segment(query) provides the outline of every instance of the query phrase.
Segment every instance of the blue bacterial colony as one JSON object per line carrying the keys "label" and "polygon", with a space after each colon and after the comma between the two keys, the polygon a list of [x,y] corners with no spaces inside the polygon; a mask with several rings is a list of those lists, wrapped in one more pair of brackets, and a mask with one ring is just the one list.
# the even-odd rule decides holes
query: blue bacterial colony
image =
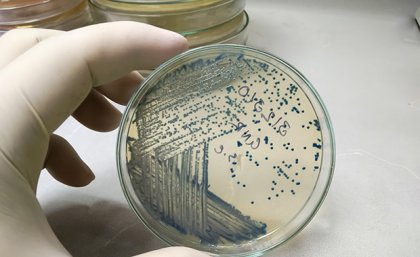
{"label": "blue bacterial colony", "polygon": [[[137,196],[149,215],[182,234],[196,236],[200,243],[212,245],[235,244],[256,239],[275,229],[276,224],[269,224],[259,212],[267,212],[266,206],[274,207],[274,199],[288,200],[299,195],[307,177],[312,176],[306,186],[312,189],[316,177],[307,172],[310,167],[315,175],[319,171],[322,160],[322,136],[318,119],[304,92],[282,69],[253,57],[230,54],[221,54],[192,61],[168,73],[149,90],[137,107],[131,126],[127,144],[130,155],[128,159],[128,170]],[[227,185],[235,185],[241,193],[235,193],[237,201],[224,197]],[[301,193],[305,203],[308,194]],[[301,141],[293,140],[302,134]],[[215,165],[209,162],[217,160]],[[302,154],[309,157],[302,158]]]}

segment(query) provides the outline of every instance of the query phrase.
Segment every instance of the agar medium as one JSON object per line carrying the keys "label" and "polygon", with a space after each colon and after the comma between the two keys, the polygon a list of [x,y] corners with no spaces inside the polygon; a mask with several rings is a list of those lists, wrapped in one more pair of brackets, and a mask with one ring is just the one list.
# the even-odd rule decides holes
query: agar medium
{"label": "agar medium", "polygon": [[332,127],[324,104],[310,82],[288,63],[270,54],[249,47],[237,45],[213,45],[193,49],[175,57],[159,67],[147,78],[132,98],[123,117],[118,137],[117,158],[120,179],[125,194],[132,208],[145,225],[160,238],[171,245],[182,245],[220,256],[253,256],[260,255],[290,239],[309,223],[325,197],[333,174],[335,151]]}

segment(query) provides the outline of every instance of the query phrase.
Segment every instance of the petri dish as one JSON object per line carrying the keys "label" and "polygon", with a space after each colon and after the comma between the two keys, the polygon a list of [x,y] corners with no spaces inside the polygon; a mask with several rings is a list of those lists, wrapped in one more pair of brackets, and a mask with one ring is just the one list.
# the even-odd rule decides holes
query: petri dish
{"label": "petri dish", "polygon": [[247,39],[247,30],[249,22],[249,18],[245,10],[238,15],[232,19],[222,24],[203,30],[193,32],[189,33],[181,33],[188,41],[189,47],[193,48],[210,44],[226,43],[245,44]]}
{"label": "petri dish", "polygon": [[239,14],[243,9],[245,5],[245,0],[206,0],[184,1],[123,1],[101,0],[90,0],[92,13],[96,22],[102,22],[124,20],[128,20],[142,22],[177,32],[192,32],[213,27],[226,22]]}
{"label": "petri dish", "polygon": [[303,229],[317,212],[328,190],[332,178],[335,158],[334,136],[329,116],[323,102],[310,82],[298,71],[285,61],[265,52],[242,45],[211,45],[190,50],[169,60],[150,74],[131,99],[123,116],[118,136],[117,149],[117,161],[120,181],[127,200],[141,221],[155,234],[170,245],[182,245],[210,253],[216,256],[258,256],[285,242]]}
{"label": "petri dish", "polygon": [[92,23],[92,20],[87,1],[83,0],[53,0],[35,0],[33,1],[26,0],[22,1],[13,1],[0,4],[0,30],[5,31],[15,28],[22,28],[37,27],[59,29],[68,30],[83,26]]}
{"label": "petri dish", "polygon": [[[244,10],[242,13],[230,21],[224,24],[222,24],[213,28],[193,33],[185,33],[183,34],[186,38],[188,40],[189,48],[194,48],[206,45],[215,44],[246,44],[248,37],[248,31],[249,18],[247,13]],[[143,77],[147,77],[153,70],[141,70],[140,72]]]}

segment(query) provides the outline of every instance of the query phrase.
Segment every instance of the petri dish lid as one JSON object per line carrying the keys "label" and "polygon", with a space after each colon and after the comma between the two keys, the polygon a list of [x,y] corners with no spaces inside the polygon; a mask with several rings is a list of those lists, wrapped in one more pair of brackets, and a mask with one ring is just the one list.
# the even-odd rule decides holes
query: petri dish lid
{"label": "petri dish lid", "polygon": [[148,14],[154,14],[175,13],[180,12],[182,13],[190,11],[197,11],[201,9],[225,4],[226,3],[237,1],[238,0],[202,0],[180,1],[135,1],[127,0],[129,1],[121,0],[90,0],[90,2],[98,6],[101,6],[105,9],[112,10],[110,9],[121,10],[127,12],[131,12]]}
{"label": "petri dish lid", "polygon": [[191,32],[205,29],[219,25],[231,19],[239,14],[245,8],[245,0],[218,0],[204,1],[200,0],[190,1],[163,1],[159,2],[139,1],[121,1],[99,0],[90,0],[93,14],[98,22],[122,20],[129,20],[147,23],[156,26],[178,32]]}
{"label": "petri dish lid", "polygon": [[257,256],[283,243],[295,235],[307,225],[319,208],[327,192],[333,174],[335,151],[333,132],[327,111],[319,96],[309,81],[288,63],[270,54],[249,47],[237,45],[212,45],[194,49],[177,56],[162,65],[147,78],[131,99],[123,116],[118,136],[117,149],[117,161],[121,185],[129,203],[142,222],[161,239],[172,245],[182,245],[221,256]]}
{"label": "petri dish lid", "polygon": [[61,29],[67,30],[86,25],[92,22],[91,16],[88,7],[87,1],[83,0],[75,0],[71,1],[65,0],[43,1],[39,0],[37,1],[18,1],[0,5],[0,30],[6,31],[15,28],[39,27]]}
{"label": "petri dish lid", "polygon": [[194,2],[198,0],[113,0],[113,1],[125,3],[130,3],[147,4],[176,4],[183,3]]}
{"label": "petri dish lid", "polygon": [[51,18],[76,7],[80,5],[85,0],[31,0],[33,1],[25,0],[21,1],[16,1],[0,2],[0,24],[7,25],[21,24],[26,23],[30,23]]}
{"label": "petri dish lid", "polygon": [[240,40],[235,41],[244,44],[247,38],[246,35],[247,29],[249,22],[249,15],[244,11],[232,19],[222,24],[203,30],[198,31],[181,33],[188,41],[190,48],[193,48],[210,44],[214,44],[227,41],[233,38],[240,38],[244,40],[240,41]]}

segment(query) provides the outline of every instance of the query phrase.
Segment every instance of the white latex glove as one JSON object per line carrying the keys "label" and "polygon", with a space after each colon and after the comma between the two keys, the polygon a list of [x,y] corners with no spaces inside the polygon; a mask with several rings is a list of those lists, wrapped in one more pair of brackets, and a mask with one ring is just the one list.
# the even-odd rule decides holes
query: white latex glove
{"label": "white latex glove", "polygon": [[[83,186],[88,184],[94,179],[94,175],[78,156],[69,143],[62,138],[51,133],[71,115],[87,127],[100,131],[108,131],[116,128],[121,115],[103,96],[122,104],[126,103],[133,91],[141,80],[141,76],[133,70],[150,69],[187,48],[186,40],[178,34],[143,24],[128,22],[118,22],[91,26],[68,32],[37,29],[25,29],[8,32],[0,40],[0,244],[0,256],[8,257],[31,256],[55,257],[70,256],[55,236],[48,223],[35,195],[39,175],[44,166],[58,180],[71,186]],[[177,247],[147,253],[141,256],[154,257],[208,256],[194,250]]]}

